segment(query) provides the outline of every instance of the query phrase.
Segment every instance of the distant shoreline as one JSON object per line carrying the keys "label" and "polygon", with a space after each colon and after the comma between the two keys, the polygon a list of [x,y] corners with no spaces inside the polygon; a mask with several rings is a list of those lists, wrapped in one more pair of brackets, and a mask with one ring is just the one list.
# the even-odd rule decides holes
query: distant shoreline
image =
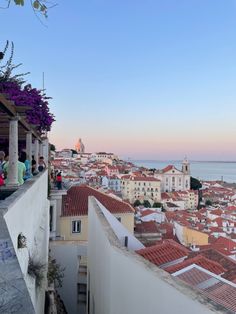
{"label": "distant shoreline", "polygon": [[[155,160],[151,159],[153,160],[141,159],[134,159],[128,158],[130,159],[126,159],[126,161],[135,162],[164,162],[166,163],[171,162],[182,163],[182,160]],[[205,160],[207,161],[200,160],[202,161],[196,160],[189,160],[190,164],[191,162],[204,163],[236,163],[236,161],[218,161],[216,160],[217,161]]]}

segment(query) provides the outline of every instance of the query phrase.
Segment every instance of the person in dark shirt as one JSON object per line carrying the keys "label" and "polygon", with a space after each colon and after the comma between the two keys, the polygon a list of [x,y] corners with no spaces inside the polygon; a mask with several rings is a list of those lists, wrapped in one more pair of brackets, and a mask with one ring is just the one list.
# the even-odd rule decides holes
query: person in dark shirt
{"label": "person in dark shirt", "polygon": [[44,158],[42,155],[39,159],[38,170],[40,172],[42,172],[46,167],[45,160],[44,162]]}
{"label": "person in dark shirt", "polygon": [[38,173],[36,167],[36,160],[35,160],[33,155],[32,154],[32,159],[31,164],[32,174],[35,175]]}
{"label": "person in dark shirt", "polygon": [[56,182],[58,190],[61,190],[62,188],[62,179],[61,172],[59,172],[56,177]]}

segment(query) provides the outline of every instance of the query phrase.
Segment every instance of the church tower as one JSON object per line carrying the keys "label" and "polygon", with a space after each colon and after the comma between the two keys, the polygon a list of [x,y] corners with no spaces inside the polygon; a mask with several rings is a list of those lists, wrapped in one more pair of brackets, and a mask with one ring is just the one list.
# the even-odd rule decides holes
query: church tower
{"label": "church tower", "polygon": [[75,144],[75,148],[77,152],[78,153],[84,153],[85,151],[85,147],[80,137],[79,139],[76,145]]}
{"label": "church tower", "polygon": [[190,175],[190,164],[187,158],[188,157],[185,157],[182,163],[182,172],[187,175]]}

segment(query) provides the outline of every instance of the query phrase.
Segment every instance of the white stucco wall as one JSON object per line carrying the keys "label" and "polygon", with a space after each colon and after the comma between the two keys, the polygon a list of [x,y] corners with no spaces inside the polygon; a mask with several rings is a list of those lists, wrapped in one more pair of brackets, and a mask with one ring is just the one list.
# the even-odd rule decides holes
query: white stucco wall
{"label": "white stucco wall", "polygon": [[83,244],[78,241],[51,241],[50,244],[51,256],[56,259],[57,263],[60,264],[61,268],[65,268],[64,272],[63,285],[61,288],[58,288],[58,291],[65,305],[66,309],[69,314],[78,314],[78,293],[77,289],[78,279],[78,274],[80,258],[82,256],[87,256],[87,244],[83,242]]}
{"label": "white stucco wall", "polygon": [[[44,310],[44,305],[46,282],[46,277],[48,257],[49,222],[49,203],[47,196],[48,173],[46,171],[26,182],[14,193],[4,201],[6,206],[6,212],[4,216],[17,258],[32,300],[36,313],[41,314]],[[43,265],[45,265],[44,274],[44,279],[40,288],[35,289],[35,279],[27,274],[29,257]],[[19,233],[21,233],[27,238],[27,247],[25,248],[18,249],[17,245],[17,241]]]}
{"label": "white stucco wall", "polygon": [[183,313],[190,314],[222,313],[194,290],[174,278],[154,265],[145,260],[136,254],[130,252],[121,246],[118,241],[103,214],[94,200],[90,202],[89,217],[88,261],[88,272],[89,276],[88,285],[90,304],[90,313],[97,314],[149,314],[158,313],[162,314]]}

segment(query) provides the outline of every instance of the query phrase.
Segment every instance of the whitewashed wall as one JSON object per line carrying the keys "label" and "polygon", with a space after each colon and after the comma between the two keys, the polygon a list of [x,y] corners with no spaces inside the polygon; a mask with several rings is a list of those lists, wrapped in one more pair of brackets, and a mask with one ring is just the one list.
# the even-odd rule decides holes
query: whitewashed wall
{"label": "whitewashed wall", "polygon": [[90,200],[89,211],[89,227],[88,250],[88,268],[89,276],[88,285],[90,304],[90,313],[97,314],[150,314],[157,313],[164,314],[183,313],[190,314],[223,313],[201,296],[194,290],[188,287],[184,284],[176,280],[168,274],[142,258],[136,254],[130,252],[121,246],[95,200]]}
{"label": "whitewashed wall", "polygon": [[[44,305],[46,282],[48,255],[49,223],[49,203],[47,196],[48,173],[46,171],[26,182],[14,193],[9,197],[3,203],[6,208],[6,212],[4,216],[17,258],[32,300],[36,313],[40,314],[44,312]],[[40,288],[35,289],[35,281],[32,276],[29,276],[27,272],[28,268],[29,258],[31,256],[36,261],[45,266],[44,271],[44,279]],[[19,249],[17,247],[17,241],[19,233],[21,233],[27,238],[27,247]]]}

